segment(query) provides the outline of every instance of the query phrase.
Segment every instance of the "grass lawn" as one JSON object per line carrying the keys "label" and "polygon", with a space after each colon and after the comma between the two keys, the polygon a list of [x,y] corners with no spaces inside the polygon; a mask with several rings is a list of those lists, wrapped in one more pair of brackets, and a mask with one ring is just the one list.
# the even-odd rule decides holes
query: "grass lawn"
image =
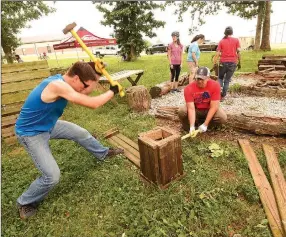
{"label": "grass lawn", "polygon": [[[78,145],[70,141],[60,140],[50,142],[52,152],[61,170],[61,179],[59,183],[40,206],[37,215],[26,221],[19,219],[15,204],[17,198],[39,174],[26,152],[18,145],[7,147],[2,142],[2,236],[8,237],[13,236],[42,237],[46,236],[57,237],[103,237],[107,236],[150,237],[170,236],[215,237],[228,237],[232,233],[239,233],[243,236],[254,237],[270,237],[271,235],[258,193],[254,185],[246,160],[238,147],[226,141],[204,141],[199,138],[191,140],[186,140],[182,142],[185,178],[178,182],[173,183],[167,190],[161,190],[143,185],[139,178],[139,170],[122,156],[102,162],[97,162],[94,157]],[[150,130],[157,125],[154,118],[148,115],[137,114],[130,111],[124,98],[117,97],[118,107],[110,102],[97,110],[93,110],[70,104],[63,115],[64,119],[80,125],[92,132],[96,132],[102,144],[108,145],[107,141],[103,139],[103,133],[116,125],[122,133],[135,141],[139,133]],[[126,69],[144,69],[144,74],[139,83],[149,88],[156,84],[169,79],[169,73],[166,55],[154,55],[152,56],[143,56],[135,62],[122,62],[114,57],[107,57],[103,59],[109,64],[107,69],[111,73]],[[257,70],[257,61],[264,52],[242,52],[242,71],[248,72]],[[210,143],[216,143],[224,150],[224,154],[216,158],[211,158]],[[211,57],[214,53],[203,53],[199,64],[211,67]],[[286,169],[286,149],[279,152],[280,163],[284,172]],[[77,59],[61,60],[60,65],[67,67]],[[264,168],[266,167],[265,158],[260,150],[257,154]],[[49,65],[54,68],[57,64],[56,60],[50,60]],[[269,53],[281,54],[286,50],[277,50]],[[185,62],[182,71],[187,73],[187,66]],[[123,86],[130,86],[129,82],[124,82]]]}

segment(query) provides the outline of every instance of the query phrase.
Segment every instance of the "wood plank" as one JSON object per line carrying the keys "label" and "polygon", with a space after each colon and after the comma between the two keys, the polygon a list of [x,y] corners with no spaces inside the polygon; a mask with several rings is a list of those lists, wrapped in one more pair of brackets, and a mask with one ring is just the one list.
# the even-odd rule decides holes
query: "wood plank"
{"label": "wood plank", "polygon": [[12,137],[4,138],[4,143],[8,145],[13,145],[18,143],[18,140],[16,136],[10,136]]}
{"label": "wood plank", "polygon": [[[124,155],[137,167],[140,168],[140,159],[132,154],[127,150],[124,150]],[[123,147],[115,141],[114,141],[113,137],[111,137],[107,139],[113,146],[122,148],[124,149],[124,147]]]}
{"label": "wood plank", "polygon": [[1,129],[1,133],[3,138],[10,137],[15,135],[14,128],[15,130],[15,126],[9,126],[11,127]]}
{"label": "wood plank", "polygon": [[9,93],[22,91],[29,90],[30,90],[36,87],[43,79],[35,79],[37,80],[32,80],[28,82],[27,81],[23,81],[14,83],[2,84],[2,95],[5,94]]}
{"label": "wood plank", "polygon": [[[4,121],[2,119],[1,124],[1,129],[9,127],[15,124],[16,122],[16,118],[11,118],[10,120]],[[17,115],[13,115],[11,116],[15,116]],[[9,115],[8,117],[10,117]]]}
{"label": "wood plank", "polygon": [[44,60],[42,61],[27,62],[23,63],[5,64],[2,64],[1,73],[4,74],[8,73],[24,71],[28,71],[40,69],[49,68],[47,61]]}
{"label": "wood plank", "polygon": [[118,132],[117,137],[118,137],[122,140],[123,140],[127,143],[132,147],[138,151],[139,151],[139,147],[138,144],[133,141],[127,137],[119,133]]}
{"label": "wood plank", "polygon": [[17,82],[21,81],[25,81],[35,79],[43,79],[49,77],[51,74],[49,69],[42,69],[38,70],[30,71],[26,71],[19,73],[20,72],[12,73],[2,74],[2,78],[1,83],[3,84]]}
{"label": "wood plank", "polygon": [[8,116],[12,115],[19,114],[20,111],[22,107],[23,103],[19,103],[19,104],[8,105],[4,106],[1,107],[1,117]]}
{"label": "wood plank", "polygon": [[266,157],[268,169],[271,177],[272,185],[276,199],[278,208],[280,214],[282,225],[284,229],[285,234],[286,232],[286,183],[275,152],[273,147],[265,144],[263,144],[263,149]]}
{"label": "wood plank", "polygon": [[271,230],[274,237],[283,237],[283,231],[281,222],[278,211],[276,202],[273,191],[254,152],[248,140],[242,139],[238,140],[241,147],[246,158],[248,162],[249,168],[253,178],[255,184],[258,190],[260,197],[260,199],[263,205],[266,215],[268,219]]}
{"label": "wood plank", "polygon": [[115,135],[111,137],[116,143],[120,145],[125,149],[127,150],[135,156],[139,158],[140,158],[140,154],[139,154],[138,150],[135,149],[128,144],[126,143],[118,137],[116,136],[118,135]]}
{"label": "wood plank", "polygon": [[2,105],[5,105],[17,103],[24,102],[30,93],[31,91],[29,90],[27,91],[22,91],[6,94],[2,94],[2,99],[1,97]]}

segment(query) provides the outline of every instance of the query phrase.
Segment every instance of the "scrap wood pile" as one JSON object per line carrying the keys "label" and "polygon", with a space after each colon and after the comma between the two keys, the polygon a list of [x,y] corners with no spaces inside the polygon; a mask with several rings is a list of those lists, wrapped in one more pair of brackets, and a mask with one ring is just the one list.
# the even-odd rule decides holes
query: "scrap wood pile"
{"label": "scrap wood pile", "polygon": [[286,237],[286,184],[284,176],[277,157],[273,147],[263,144],[263,149],[266,157],[267,165],[271,180],[272,186],[270,184],[248,140],[241,139],[239,143],[248,162],[249,168],[255,184],[258,190],[261,202],[265,211],[269,224],[271,230],[274,237]]}
{"label": "scrap wood pile", "polygon": [[282,79],[271,80],[263,79],[258,82],[255,86],[260,87],[268,87],[274,89],[278,89],[282,88],[280,89],[286,88],[286,78],[280,78]]}
{"label": "scrap wood pile", "polygon": [[258,61],[258,69],[257,74],[258,74],[264,77],[265,80],[278,80],[285,79],[286,77],[286,55],[265,55],[267,56],[262,56],[262,59]]}
{"label": "scrap wood pile", "polygon": [[259,72],[263,72],[278,71],[286,71],[286,55],[264,55],[261,60],[258,61],[258,68]]}
{"label": "scrap wood pile", "polygon": [[155,113],[155,117],[167,119],[174,121],[178,121],[179,120],[178,113],[178,108],[180,107],[174,106],[162,106],[158,107]]}

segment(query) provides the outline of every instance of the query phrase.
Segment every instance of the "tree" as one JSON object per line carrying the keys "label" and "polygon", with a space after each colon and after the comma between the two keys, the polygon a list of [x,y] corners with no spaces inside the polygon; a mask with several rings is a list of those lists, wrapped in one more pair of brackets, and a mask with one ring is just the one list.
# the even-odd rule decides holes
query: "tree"
{"label": "tree", "polygon": [[29,27],[28,22],[35,19],[39,19],[43,15],[47,15],[55,11],[55,9],[48,6],[41,1],[2,1],[1,22],[1,35],[2,47],[6,57],[8,63],[13,63],[13,53],[16,48],[21,44],[20,40],[17,36],[21,29]]}
{"label": "tree", "polygon": [[[104,20],[100,22],[106,26],[112,26],[118,43],[121,48],[122,53],[127,54],[127,61],[136,60],[136,59],[145,47],[143,38],[143,34],[151,38],[155,37],[157,33],[153,32],[154,27],[155,28],[161,27],[165,25],[165,22],[155,20],[152,10],[162,7],[160,4],[156,4],[152,2],[138,1],[121,1],[117,2],[103,2],[96,6],[97,9],[104,14]],[[95,4],[97,2],[92,2]]]}
{"label": "tree", "polygon": [[260,49],[263,50],[271,50],[270,43],[270,21],[271,7],[271,3],[270,1],[266,1],[265,4],[265,11],[263,23],[263,28],[261,44]]}
{"label": "tree", "polygon": [[[246,19],[251,19],[257,16],[257,22],[255,38],[255,49],[258,50],[259,48],[265,50],[265,48],[270,49],[270,22],[269,26],[267,25],[270,20],[271,4],[261,1],[236,1],[214,2],[202,2],[194,1],[192,2],[184,1],[177,4],[178,8],[174,12],[179,14],[179,19],[182,20],[182,14],[187,11],[189,11],[193,20],[197,13],[198,25],[199,26],[205,23],[203,19],[206,15],[212,14],[213,15],[217,14],[223,7],[227,7],[228,13],[239,16]],[[263,31],[261,45],[264,47],[260,47],[260,41],[261,37],[262,25],[266,27],[265,31]],[[190,32],[192,32],[197,29],[197,26],[193,26]],[[266,10],[266,4],[268,4],[268,10]],[[267,29],[269,29],[269,33],[267,33]],[[262,23],[265,21],[266,25]],[[173,4],[172,2],[168,4]],[[267,47],[263,45],[268,45]]]}

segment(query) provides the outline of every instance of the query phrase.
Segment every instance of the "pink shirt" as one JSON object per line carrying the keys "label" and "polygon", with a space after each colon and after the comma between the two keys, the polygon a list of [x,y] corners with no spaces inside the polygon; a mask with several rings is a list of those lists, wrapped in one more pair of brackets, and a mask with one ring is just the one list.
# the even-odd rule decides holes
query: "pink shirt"
{"label": "pink shirt", "polygon": [[239,39],[231,37],[227,37],[226,39],[223,39],[219,42],[217,50],[221,52],[220,62],[232,62],[236,63],[238,58],[237,51],[240,47]]}
{"label": "pink shirt", "polygon": [[174,44],[175,43],[170,43],[168,46],[168,50],[169,50],[172,52],[170,53],[171,57],[171,64],[174,65],[179,65],[183,62],[182,61],[183,46],[182,44],[178,45]]}

